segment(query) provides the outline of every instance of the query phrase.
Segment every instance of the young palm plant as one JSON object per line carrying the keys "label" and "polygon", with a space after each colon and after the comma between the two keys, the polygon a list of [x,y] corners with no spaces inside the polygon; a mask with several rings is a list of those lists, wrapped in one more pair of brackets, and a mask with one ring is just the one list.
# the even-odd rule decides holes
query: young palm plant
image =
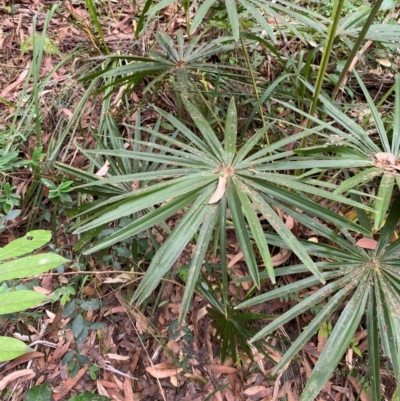
{"label": "young palm plant", "polygon": [[[386,128],[378,110],[359,75],[354,73],[368,103],[370,116],[376,129],[377,134],[372,136],[355,122],[335,106],[324,96],[319,97],[321,104],[321,112],[325,113],[344,129],[340,130],[332,125],[328,128],[331,132],[330,144],[323,145],[297,151],[298,154],[307,155],[321,168],[341,168],[348,172],[348,177],[341,182],[334,192],[338,194],[346,193],[358,187],[367,185],[375,181],[378,188],[374,205],[376,210],[373,227],[377,231],[382,227],[395,187],[400,188],[400,75],[396,76],[395,90],[396,94],[392,127]],[[288,103],[283,104],[303,115],[318,125],[325,124],[320,120],[305,113]],[[313,91],[311,84],[305,83],[308,88]],[[358,167],[368,167],[358,171]]]}
{"label": "young palm plant", "polygon": [[[199,37],[194,37],[187,44],[181,31],[177,31],[176,44],[167,33],[160,31],[154,36],[159,50],[150,50],[144,57],[126,55],[116,56],[107,56],[96,58],[100,60],[123,60],[125,64],[106,68],[102,67],[96,72],[85,76],[81,81],[91,81],[95,78],[101,76],[105,78],[114,78],[112,85],[125,85],[129,88],[140,82],[146,77],[154,77],[146,86],[144,93],[148,91],[157,84],[171,77],[176,78],[177,86],[172,89],[186,94],[189,90],[193,91],[196,85],[202,78],[202,73],[218,78],[222,77],[228,80],[236,80],[242,83],[250,80],[246,69],[241,67],[221,64],[218,65],[205,61],[213,56],[220,55],[233,50],[237,47],[232,37],[222,37],[206,42]],[[232,73],[237,70],[237,74]]]}
{"label": "young palm plant", "polygon": [[[84,252],[90,254],[106,248],[155,226],[180,210],[185,210],[184,216],[157,251],[132,299],[141,303],[151,294],[197,232],[196,249],[192,258],[181,309],[181,321],[186,314],[214,229],[218,226],[221,265],[226,270],[226,231],[227,217],[231,220],[252,279],[258,288],[260,284],[259,270],[248,231],[249,227],[269,276],[274,283],[275,277],[270,252],[258,215],[262,216],[321,283],[326,281],[308,253],[278,215],[277,208],[285,207],[288,214],[295,213],[295,209],[338,225],[344,230],[352,230],[369,234],[364,228],[339,216],[309,199],[308,194],[324,197],[335,202],[342,202],[371,211],[374,210],[341,196],[300,182],[295,178],[278,172],[299,169],[298,160],[288,159],[294,152],[284,150],[286,144],[306,137],[311,131],[305,130],[299,134],[281,140],[254,152],[255,148],[268,129],[267,125],[237,150],[237,114],[234,99],[230,102],[224,128],[224,140],[222,144],[206,119],[190,101],[184,98],[184,104],[201,136],[195,134],[175,117],[155,107],[159,114],[164,118],[180,133],[178,137],[165,135],[155,130],[142,127],[141,131],[159,139],[160,143],[135,140],[136,150],[110,149],[87,150],[86,154],[129,158],[144,164],[150,161],[157,165],[157,169],[101,179],[79,186],[85,191],[100,187],[121,189],[126,183],[147,182],[147,186],[126,190],[114,196],[109,192],[109,198],[88,206],[75,217],[87,217],[84,221],[77,224],[75,233],[90,235],[125,216],[137,216],[133,221]],[[227,282],[225,274],[223,280],[225,299],[227,305]],[[153,152],[141,151],[142,145]]]}
{"label": "young palm plant", "polygon": [[[281,371],[321,327],[323,323],[331,319],[336,320],[334,327],[303,392],[301,400],[307,401],[315,399],[336,368],[352,340],[359,324],[366,326],[368,335],[368,361],[373,400],[381,400],[380,379],[380,369],[381,353],[390,358],[396,379],[400,373],[400,319],[397,311],[400,300],[399,259],[400,239],[391,242],[400,218],[400,193],[392,204],[391,211],[379,233],[379,237],[377,241],[371,237],[365,237],[354,243],[351,237],[346,240],[328,228],[311,221],[305,224],[330,240],[330,245],[301,241],[308,253],[327,261],[316,263],[327,284],[277,318],[253,337],[250,342],[256,341],[269,335],[282,326],[314,306],[321,305],[321,309],[297,338],[274,369],[275,373]],[[257,296],[238,305],[237,309],[247,308],[280,297],[292,294],[296,295],[302,290],[318,284],[317,278],[312,276],[294,281],[288,285]],[[307,268],[303,265],[298,265],[276,269],[276,276],[306,272]],[[285,243],[272,234],[267,234],[268,242],[285,248]],[[368,222],[368,217],[363,211],[357,210],[360,221]],[[344,301],[346,305],[339,315],[339,310]],[[262,273],[261,277],[267,276]]]}

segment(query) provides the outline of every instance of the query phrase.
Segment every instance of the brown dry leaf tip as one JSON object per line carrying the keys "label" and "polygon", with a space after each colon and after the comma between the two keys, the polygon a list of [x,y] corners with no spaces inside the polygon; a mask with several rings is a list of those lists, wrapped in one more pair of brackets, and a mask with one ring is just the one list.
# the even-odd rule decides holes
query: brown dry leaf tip
{"label": "brown dry leaf tip", "polygon": [[219,178],[218,185],[216,190],[209,201],[208,204],[213,204],[217,202],[222,198],[225,193],[226,189],[226,185],[227,181],[225,177],[224,176],[220,176]]}
{"label": "brown dry leaf tip", "polygon": [[362,248],[367,249],[375,250],[377,245],[377,241],[373,239],[369,238],[363,238],[359,240],[354,244]]}

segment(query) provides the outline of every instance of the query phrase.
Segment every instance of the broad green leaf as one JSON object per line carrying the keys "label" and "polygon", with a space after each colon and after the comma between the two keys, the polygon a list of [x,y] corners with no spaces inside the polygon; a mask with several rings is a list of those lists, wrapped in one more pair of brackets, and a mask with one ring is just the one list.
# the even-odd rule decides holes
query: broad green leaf
{"label": "broad green leaf", "polygon": [[33,350],[21,341],[14,338],[0,336],[0,362],[9,361],[28,352],[32,352]]}
{"label": "broad green leaf", "polygon": [[255,240],[263,261],[266,269],[273,284],[276,283],[273,265],[267,241],[266,241],[263,229],[254,208],[247,195],[243,193],[239,188],[237,192],[249,226],[250,231]]}
{"label": "broad green leaf", "polygon": [[234,158],[236,149],[237,127],[237,114],[234,97],[232,98],[229,105],[226,118],[225,127],[224,145],[225,149],[225,162],[227,166],[231,165]]}
{"label": "broad green leaf", "polygon": [[34,251],[43,246],[49,242],[51,238],[51,232],[44,230],[35,230],[27,233],[24,237],[16,239],[11,242],[7,245],[0,249],[0,260],[8,259],[20,256]]}
{"label": "broad green leaf", "polygon": [[20,291],[13,291],[4,293],[0,293],[0,315],[8,314],[28,309],[50,299],[48,297],[40,293],[34,291],[26,290],[22,290]]}
{"label": "broad green leaf", "polygon": [[392,196],[395,179],[394,174],[383,174],[382,178],[380,182],[376,201],[375,202],[375,207],[376,211],[374,223],[374,228],[377,232],[381,227],[385,218],[387,210],[388,210]]}
{"label": "broad green leaf", "polygon": [[[392,42],[400,43],[400,26],[386,23],[382,24],[375,24],[371,26],[365,38],[371,40],[376,41],[380,41],[388,43],[394,43]],[[356,29],[352,31],[355,36],[359,35],[359,28],[357,31]]]}
{"label": "broad green leaf", "polygon": [[33,387],[29,389],[26,395],[25,401],[51,401],[52,399],[52,388],[50,384],[41,384],[43,385],[38,385]]}
{"label": "broad green leaf", "polygon": [[82,302],[79,306],[81,306],[79,307],[86,311],[91,311],[98,310],[100,307],[100,301],[97,299],[94,299],[86,301]]}
{"label": "broad green leaf", "polygon": [[81,314],[78,314],[74,319],[72,323],[72,332],[74,336],[74,338],[76,338],[80,335],[83,330],[84,326],[84,322],[83,317]]}
{"label": "broad green leaf", "polygon": [[56,254],[48,253],[44,253],[42,254],[28,256],[15,260],[0,264],[0,282],[20,278],[24,278],[36,275],[48,271],[68,262],[68,260]]}
{"label": "broad green leaf", "polygon": [[233,219],[233,223],[240,247],[244,257],[251,276],[256,286],[259,288],[260,284],[259,273],[252,246],[247,230],[239,198],[237,192],[240,188],[236,189],[238,181],[229,178],[227,188],[227,196],[229,208]]}
{"label": "broad green leaf", "polygon": [[327,382],[341,360],[353,337],[359,323],[365,311],[367,301],[369,292],[369,281],[367,276],[359,283],[353,296],[349,301],[344,309],[341,313],[329,338],[314,368],[300,399],[304,401],[314,400]]}
{"label": "broad green leaf", "polygon": [[219,205],[213,205],[208,209],[208,214],[205,218],[199,233],[194,254],[191,261],[185,286],[185,290],[182,298],[179,316],[179,323],[183,322],[189,309],[190,303],[204,260],[205,255],[210,243],[210,241],[216,221],[219,209]]}

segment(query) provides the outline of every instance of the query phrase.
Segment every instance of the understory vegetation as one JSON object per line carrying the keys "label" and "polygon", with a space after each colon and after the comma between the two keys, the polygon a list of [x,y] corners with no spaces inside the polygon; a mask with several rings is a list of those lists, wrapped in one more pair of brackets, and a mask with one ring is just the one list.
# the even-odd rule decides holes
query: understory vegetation
{"label": "understory vegetation", "polygon": [[0,174],[0,359],[5,373],[0,373],[1,400],[227,400],[397,400],[400,371],[400,72],[400,6],[395,0],[358,1],[206,0],[202,2],[79,0],[62,2],[1,5]]}

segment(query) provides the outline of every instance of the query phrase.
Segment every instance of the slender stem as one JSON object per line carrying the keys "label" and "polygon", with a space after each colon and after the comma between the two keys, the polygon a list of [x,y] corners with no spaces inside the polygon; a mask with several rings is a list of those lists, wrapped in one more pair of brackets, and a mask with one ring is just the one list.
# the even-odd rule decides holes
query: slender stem
{"label": "slender stem", "polygon": [[[328,29],[327,41],[324,49],[320,67],[318,73],[315,91],[312,104],[309,113],[312,117],[317,109],[318,100],[322,87],[325,75],[327,69],[335,38],[337,29],[340,19],[341,12],[344,4],[344,0],[336,0],[333,7],[331,23]],[[311,128],[312,121],[308,119],[307,124],[307,128]],[[306,145],[303,138],[303,140],[302,146]]]}
{"label": "slender stem", "polygon": [[344,79],[354,58],[355,57],[360,46],[372,24],[376,14],[379,10],[383,0],[377,0],[374,5],[361,31],[358,35],[357,39],[348,57],[345,65],[340,75],[332,94],[331,98],[334,99],[336,95],[339,90]]}

